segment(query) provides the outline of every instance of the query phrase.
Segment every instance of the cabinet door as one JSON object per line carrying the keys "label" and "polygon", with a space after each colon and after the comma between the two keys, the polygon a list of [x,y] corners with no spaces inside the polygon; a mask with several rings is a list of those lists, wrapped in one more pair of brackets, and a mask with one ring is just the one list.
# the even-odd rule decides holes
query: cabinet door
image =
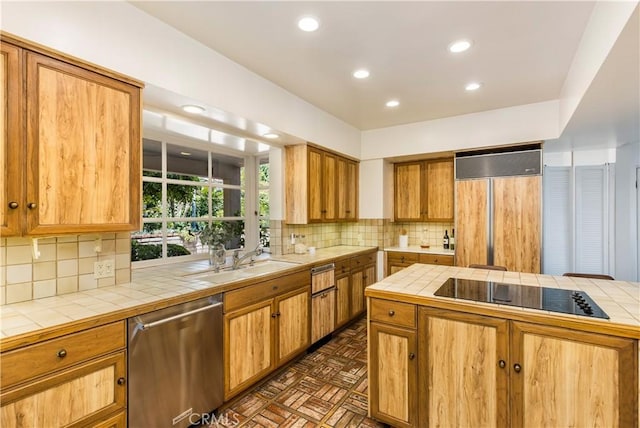
{"label": "cabinet door", "polygon": [[[493,234],[494,238],[494,264],[507,267],[509,271],[540,273],[541,243],[541,177],[536,175],[531,177],[523,177],[497,178],[493,180],[494,214]],[[456,228],[457,234],[461,232]]]}
{"label": "cabinet door", "polygon": [[426,212],[428,221],[453,221],[454,215],[454,172],[453,159],[447,159],[445,160],[431,161],[427,162],[425,171],[426,177]]}
{"label": "cabinet door", "polygon": [[309,346],[310,342],[310,290],[306,288],[276,298],[277,334],[276,348],[277,356],[277,365],[291,358]]}
{"label": "cabinet door", "polygon": [[335,327],[336,291],[337,290],[333,289],[317,295],[312,298],[312,315],[311,342],[312,344],[334,331]]}
{"label": "cabinet door", "polygon": [[2,406],[0,410],[0,426],[5,427],[59,427],[74,424],[78,426],[93,426],[107,416],[126,407],[126,359],[124,351],[119,353],[98,359],[21,386],[7,390],[3,390],[0,399]]}
{"label": "cabinet door", "polygon": [[508,413],[509,405],[507,397],[508,385],[508,321],[494,318],[429,308],[419,308],[419,323],[420,339],[418,350],[421,377],[419,386],[420,402],[420,426],[481,426],[485,427],[508,426]]}
{"label": "cabinet door", "polygon": [[376,281],[376,266],[374,265],[370,265],[365,268],[363,279],[364,281],[364,288],[368,287],[370,285],[374,284]]}
{"label": "cabinet door", "polygon": [[418,405],[417,383],[418,367],[416,356],[416,334],[414,330],[395,327],[371,321],[369,332],[370,356],[370,387],[369,391],[371,415],[375,418],[387,423],[395,427],[416,427],[416,412]]}
{"label": "cabinet door", "polygon": [[637,341],[592,333],[579,332],[566,329],[518,322],[513,321],[511,359],[512,426],[531,427],[549,426],[558,427],[595,426],[610,427],[637,427],[638,383],[638,356]]}
{"label": "cabinet door", "polygon": [[34,53],[27,53],[26,105],[27,121],[27,234],[138,230],[141,218],[140,203],[141,178],[140,171],[140,89],[133,86],[64,62]]}
{"label": "cabinet door", "polygon": [[322,195],[323,191],[323,183],[322,176],[323,172],[322,165],[322,152],[315,149],[309,148],[307,157],[308,163],[308,220],[318,222],[323,219],[323,199]]}
{"label": "cabinet door", "polygon": [[24,181],[23,152],[22,100],[21,91],[22,84],[21,63],[21,50],[13,45],[3,42],[0,46],[0,98],[2,102],[0,106],[0,167],[1,171],[0,192],[0,236],[5,236],[19,235],[21,231],[21,215],[24,209],[23,185]]}
{"label": "cabinet door", "polygon": [[361,270],[351,273],[351,294],[350,298],[351,302],[351,318],[353,318],[364,311],[365,307],[364,306],[365,303],[364,298],[364,270]]}
{"label": "cabinet door", "polygon": [[336,279],[336,327],[339,327],[351,319],[350,304],[350,297],[351,293],[350,288],[350,276],[349,275]]}
{"label": "cabinet door", "polygon": [[455,194],[456,204],[456,265],[465,267],[471,264],[487,264],[487,247],[488,243],[487,228],[487,192],[488,180],[464,180],[455,182],[456,190]]}
{"label": "cabinet door", "polygon": [[338,218],[337,203],[337,185],[336,181],[337,175],[337,156],[329,153],[323,153],[322,178],[322,186],[323,190],[322,194],[323,206],[322,212],[324,221],[334,221]]}
{"label": "cabinet door", "polygon": [[353,220],[357,219],[357,187],[358,183],[357,170],[357,166],[356,162],[344,158],[338,157],[337,162],[337,208],[339,220]]}
{"label": "cabinet door", "polygon": [[225,359],[225,400],[260,378],[271,370],[274,366],[274,356],[272,352],[272,341],[275,337],[274,321],[276,314],[272,307],[274,299],[271,299],[225,315],[224,345]]}
{"label": "cabinet door", "polygon": [[417,221],[422,219],[423,211],[421,207],[422,192],[421,173],[421,167],[422,163],[397,164],[394,166],[395,176],[394,191],[395,199],[394,205],[395,211],[395,221]]}

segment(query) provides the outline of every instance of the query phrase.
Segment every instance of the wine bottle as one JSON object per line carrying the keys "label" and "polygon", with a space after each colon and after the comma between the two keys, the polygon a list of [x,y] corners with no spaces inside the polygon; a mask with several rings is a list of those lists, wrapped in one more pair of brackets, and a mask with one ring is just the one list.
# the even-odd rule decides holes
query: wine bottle
{"label": "wine bottle", "polygon": [[449,249],[451,250],[455,250],[455,229],[452,229],[452,233],[449,240]]}
{"label": "wine bottle", "polygon": [[445,230],[445,232],[443,240],[443,248],[445,249],[449,249],[449,241],[448,230]]}

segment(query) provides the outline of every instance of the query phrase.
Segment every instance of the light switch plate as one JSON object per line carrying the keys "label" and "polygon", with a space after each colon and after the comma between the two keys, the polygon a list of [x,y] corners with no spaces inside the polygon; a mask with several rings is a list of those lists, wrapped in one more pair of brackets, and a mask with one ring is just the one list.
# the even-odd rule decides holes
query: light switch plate
{"label": "light switch plate", "polygon": [[98,261],[94,263],[94,278],[97,279],[113,277],[115,276],[114,261],[113,259],[107,259],[105,260]]}

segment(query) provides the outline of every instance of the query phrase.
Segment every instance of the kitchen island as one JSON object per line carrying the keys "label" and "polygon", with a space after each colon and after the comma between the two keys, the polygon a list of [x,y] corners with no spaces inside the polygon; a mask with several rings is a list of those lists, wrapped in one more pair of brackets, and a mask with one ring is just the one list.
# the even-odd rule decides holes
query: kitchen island
{"label": "kitchen island", "polygon": [[[640,336],[640,283],[599,280],[420,264],[415,264],[367,288],[369,335],[369,416],[398,427],[421,426],[575,426],[638,427],[638,340]],[[436,291],[451,278],[530,286],[534,291],[543,288],[572,290],[586,293],[610,318],[605,319],[447,297],[435,296]]]}

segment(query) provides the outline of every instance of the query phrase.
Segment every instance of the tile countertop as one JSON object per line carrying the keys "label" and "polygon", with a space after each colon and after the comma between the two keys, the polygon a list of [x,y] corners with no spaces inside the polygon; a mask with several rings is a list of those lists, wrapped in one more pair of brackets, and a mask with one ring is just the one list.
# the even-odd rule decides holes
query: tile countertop
{"label": "tile countertop", "polygon": [[[53,332],[57,329],[71,323],[85,323],[85,328],[133,316],[153,310],[248,285],[256,281],[274,277],[274,273],[256,276],[232,283],[215,283],[185,276],[212,270],[207,260],[185,262],[169,264],[132,270],[132,282],[123,284],[0,306],[0,346],[3,351],[10,340],[9,348],[13,348],[18,340],[28,344],[30,336],[54,337]],[[279,270],[278,274],[303,270],[328,260],[355,255],[376,249],[377,247],[338,246],[315,250],[316,254],[274,256],[271,260],[280,260],[295,263],[292,267]]]}
{"label": "tile countertop", "polygon": [[[640,339],[640,283],[635,282],[600,280],[526,273],[494,271],[490,270],[420,264],[414,264],[368,287],[365,291],[365,296],[383,298],[428,306],[459,310],[488,315],[500,316],[527,321],[544,321],[546,325],[561,324],[567,327],[585,330],[590,330]],[[609,315],[610,320],[517,307],[434,296],[434,292],[450,277],[466,279],[479,280],[584,291]]]}
{"label": "tile countertop", "polygon": [[455,252],[452,250],[444,249],[441,247],[433,246],[429,248],[422,248],[417,245],[413,246],[409,246],[404,248],[396,246],[390,247],[385,247],[383,251],[398,252],[407,252],[428,254],[449,255],[453,256]]}

